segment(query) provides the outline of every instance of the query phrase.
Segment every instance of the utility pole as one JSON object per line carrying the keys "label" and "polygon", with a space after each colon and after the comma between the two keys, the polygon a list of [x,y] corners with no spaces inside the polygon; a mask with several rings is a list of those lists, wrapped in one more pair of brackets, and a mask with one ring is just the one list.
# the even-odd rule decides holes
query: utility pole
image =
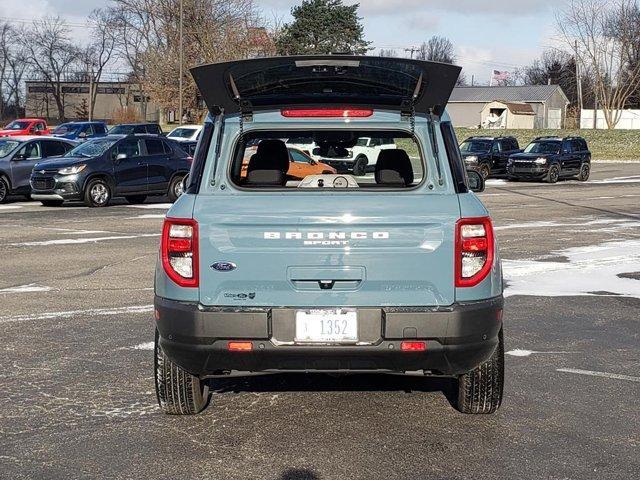
{"label": "utility pole", "polygon": [[583,108],[583,103],[582,82],[580,68],[580,61],[578,53],[578,44],[577,39],[574,44],[575,55],[574,58],[576,73],[576,86],[577,90],[578,104],[580,112],[578,120],[578,129],[582,128],[581,127],[581,120]]}
{"label": "utility pole", "polygon": [[179,98],[178,119],[178,123],[181,124],[183,115],[183,12],[183,0],[180,0],[180,6],[179,29]]}
{"label": "utility pole", "polygon": [[405,48],[404,51],[406,52],[410,52],[410,58],[413,59],[414,52],[420,51],[419,50],[419,48],[414,46],[409,47],[411,48]]}

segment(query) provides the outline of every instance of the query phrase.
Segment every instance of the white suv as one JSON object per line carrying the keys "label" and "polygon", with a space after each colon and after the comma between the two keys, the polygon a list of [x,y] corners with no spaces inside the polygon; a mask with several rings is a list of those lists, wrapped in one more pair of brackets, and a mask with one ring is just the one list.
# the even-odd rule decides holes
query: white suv
{"label": "white suv", "polygon": [[369,171],[373,171],[378,159],[380,152],[385,149],[396,149],[397,147],[392,138],[382,138],[360,137],[357,141],[355,146],[349,149],[353,163],[353,174],[360,177]]}

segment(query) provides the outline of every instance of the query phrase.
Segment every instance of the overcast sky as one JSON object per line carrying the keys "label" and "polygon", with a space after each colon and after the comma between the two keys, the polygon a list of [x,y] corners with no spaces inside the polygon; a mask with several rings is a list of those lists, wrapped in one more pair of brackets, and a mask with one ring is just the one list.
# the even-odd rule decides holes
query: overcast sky
{"label": "overcast sky", "polygon": [[[399,54],[404,54],[404,49],[421,43],[434,34],[445,36],[451,39],[455,45],[459,64],[463,66],[469,80],[473,74],[480,81],[487,82],[492,69],[511,70],[516,66],[529,64],[545,47],[553,45],[554,17],[554,6],[561,4],[562,0],[490,0],[485,2],[477,0],[359,0],[345,0],[345,3],[360,3],[359,13],[365,26],[365,37],[377,48],[396,48]],[[86,15],[93,9],[108,5],[108,0],[0,0],[0,16],[1,20],[25,21],[45,15],[60,15],[70,23],[74,35],[81,39],[87,34],[81,25]],[[277,17],[286,22],[291,19],[290,13],[291,7],[300,2],[293,0],[255,0],[267,19]]]}

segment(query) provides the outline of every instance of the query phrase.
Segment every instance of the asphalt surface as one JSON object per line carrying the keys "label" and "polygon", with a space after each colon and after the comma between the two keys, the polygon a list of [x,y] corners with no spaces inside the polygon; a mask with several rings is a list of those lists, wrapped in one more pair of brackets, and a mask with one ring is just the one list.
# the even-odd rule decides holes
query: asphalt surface
{"label": "asphalt surface", "polygon": [[213,398],[205,413],[191,417],[171,417],[160,413],[156,405],[152,369],[153,318],[151,313],[153,274],[161,223],[168,204],[152,203],[137,208],[121,204],[101,210],[75,206],[51,209],[20,200],[0,206],[0,329],[3,346],[0,350],[0,478],[117,478],[300,479],[393,478],[633,479],[640,478],[640,163],[595,164],[591,182],[584,184],[572,180],[553,185],[490,181],[482,197],[493,216],[509,285],[505,312],[506,384],[503,406],[495,416],[460,415],[449,404],[451,385],[448,380],[394,375],[273,375],[215,381]]}

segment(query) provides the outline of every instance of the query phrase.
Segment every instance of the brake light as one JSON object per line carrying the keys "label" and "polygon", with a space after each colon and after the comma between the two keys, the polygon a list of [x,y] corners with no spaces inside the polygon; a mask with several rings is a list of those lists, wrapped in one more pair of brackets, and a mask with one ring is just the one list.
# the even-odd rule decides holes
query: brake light
{"label": "brake light", "polygon": [[161,245],[161,255],[163,268],[165,272],[173,282],[182,287],[198,287],[199,282],[198,267],[198,225],[196,221],[191,219],[182,219],[166,218],[163,225]]}
{"label": "brake light", "polygon": [[494,256],[494,237],[492,224],[489,217],[479,217],[475,218],[461,218],[456,225],[455,252],[455,287],[471,287],[476,285],[486,278],[492,268]]}
{"label": "brake light", "polygon": [[361,118],[370,117],[373,113],[373,109],[282,109],[281,112],[282,116],[292,118],[308,118],[312,117],[323,118],[333,118],[337,117],[350,118]]}

